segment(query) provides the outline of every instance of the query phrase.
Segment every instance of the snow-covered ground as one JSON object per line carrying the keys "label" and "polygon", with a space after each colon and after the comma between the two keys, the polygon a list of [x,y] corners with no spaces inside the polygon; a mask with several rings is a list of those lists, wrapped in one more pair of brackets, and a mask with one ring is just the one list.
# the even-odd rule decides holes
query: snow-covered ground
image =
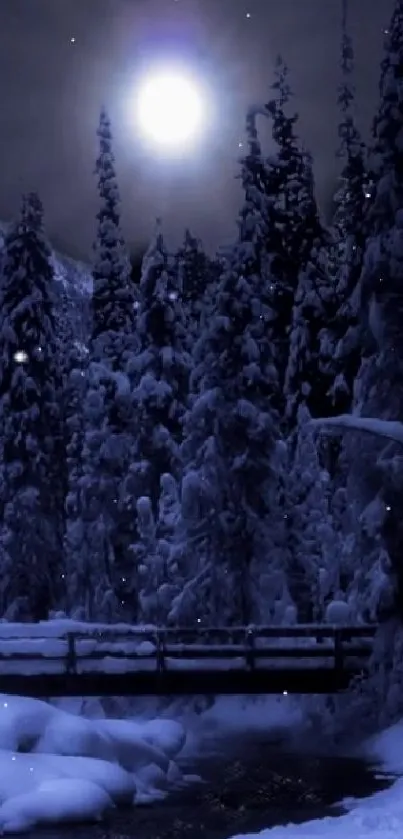
{"label": "snow-covered ground", "polygon": [[[262,839],[314,839],[318,837],[322,839],[403,839],[403,779],[399,777],[389,789],[377,793],[369,798],[358,802],[353,799],[342,802],[349,812],[337,818],[328,817],[298,825],[291,824],[262,831],[258,834],[248,834],[249,839],[258,835]],[[383,772],[396,776],[403,775],[403,720],[372,739],[365,748],[366,756],[378,763]],[[244,839],[241,835],[232,839]]]}
{"label": "snow-covered ground", "polygon": [[143,722],[103,719],[86,719],[38,700],[0,694],[0,833],[24,832],[36,825],[70,821],[83,821],[101,818],[111,809],[120,804],[139,804],[161,799],[169,789],[180,787],[196,779],[182,774],[175,760],[185,744],[185,730],[181,724],[171,720],[159,719]]}
{"label": "snow-covered ground", "polygon": [[[36,700],[0,694],[0,833],[8,834],[29,831],[33,826],[54,823],[100,819],[113,808],[121,804],[135,805],[160,800],[170,789],[180,788],[196,778],[183,774],[177,762],[181,755],[202,753],[206,742],[255,730],[267,731],[298,727],[304,720],[295,699],[286,696],[249,699],[232,697],[219,699],[196,719],[190,712],[181,716],[192,733],[185,748],[185,725],[169,719],[137,720],[106,719],[101,713],[88,720],[78,715],[78,700],[60,700],[57,706]],[[323,819],[303,824],[278,827],[257,834],[262,839],[332,839],[393,839],[403,838],[403,780],[397,776],[403,775],[403,721],[368,742],[364,750],[367,757],[379,764],[379,770],[394,777],[394,786],[363,801],[345,800],[348,812],[340,817]]]}

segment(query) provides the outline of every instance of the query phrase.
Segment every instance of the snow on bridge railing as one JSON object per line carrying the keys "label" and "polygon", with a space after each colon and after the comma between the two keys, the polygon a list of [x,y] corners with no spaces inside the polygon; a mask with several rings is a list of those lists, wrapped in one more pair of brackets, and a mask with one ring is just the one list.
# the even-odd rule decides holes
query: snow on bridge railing
{"label": "snow on bridge railing", "polygon": [[[352,626],[338,626],[311,624],[292,626],[272,626],[173,628],[160,628],[153,626],[131,627],[124,625],[84,625],[66,621],[60,632],[37,634],[38,625],[18,625],[18,631],[2,633],[5,624],[0,624],[0,674],[21,671],[53,673],[55,664],[62,665],[62,672],[73,674],[104,671],[120,673],[147,670],[151,667],[161,672],[187,662],[190,669],[218,666],[221,661],[231,661],[249,669],[259,666],[280,666],[295,667],[298,661],[302,667],[310,661],[330,660],[336,668],[342,668],[354,659],[368,658],[372,650],[372,641],[377,630],[374,625]],[[34,636],[30,632],[31,626],[36,626]]]}

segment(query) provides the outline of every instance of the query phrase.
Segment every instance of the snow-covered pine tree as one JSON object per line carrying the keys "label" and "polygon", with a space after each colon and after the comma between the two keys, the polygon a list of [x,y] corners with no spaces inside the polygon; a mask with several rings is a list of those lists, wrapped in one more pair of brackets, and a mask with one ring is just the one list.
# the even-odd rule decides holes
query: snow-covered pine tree
{"label": "snow-covered pine tree", "polygon": [[338,128],[339,144],[337,155],[341,163],[341,172],[339,178],[339,187],[334,198],[333,226],[339,248],[339,258],[343,259],[348,251],[350,237],[359,236],[359,242],[362,249],[364,208],[367,200],[365,193],[367,178],[365,167],[365,147],[356,124],[355,104],[356,100],[355,87],[353,79],[354,69],[354,53],[352,39],[348,32],[346,12],[346,0],[344,0],[343,5],[341,48],[341,80],[338,91],[338,103],[340,115],[340,120]]}
{"label": "snow-covered pine tree", "polygon": [[351,409],[354,384],[362,360],[364,337],[359,308],[359,286],[366,240],[365,231],[366,190],[365,149],[356,124],[355,111],[355,90],[352,78],[354,67],[354,55],[352,41],[347,28],[347,0],[343,0],[341,52],[341,65],[342,79],[339,87],[338,100],[340,112],[338,156],[342,164],[338,190],[334,199],[335,209],[333,220],[332,241],[328,249],[332,251],[335,268],[332,278],[335,285],[337,309],[330,325],[323,331],[323,342],[328,348],[329,367],[334,377],[331,392],[334,413],[338,414]]}
{"label": "snow-covered pine tree", "polygon": [[[401,319],[403,311],[403,297],[401,289],[401,269],[403,257],[403,218],[401,198],[403,187],[403,151],[400,147],[399,138],[403,130],[403,97],[401,82],[403,71],[403,0],[396,0],[391,23],[385,37],[385,52],[381,67],[380,95],[381,99],[373,127],[374,141],[370,156],[372,175],[372,194],[366,216],[367,238],[361,282],[361,314],[373,337],[374,341],[370,347],[372,354],[364,361],[358,377],[355,407],[359,406],[363,414],[369,414],[365,404],[370,400],[375,415],[382,419],[394,419],[403,416],[399,397],[402,393],[403,343],[401,336]],[[389,401],[386,395],[387,382],[393,386],[393,400]],[[378,401],[374,392],[375,382],[379,382]]]}
{"label": "snow-covered pine tree", "polygon": [[[282,415],[283,409],[283,400],[281,388],[282,373],[287,355],[287,330],[284,313],[285,306],[284,301],[288,293],[287,265],[283,245],[283,215],[279,202],[279,196],[282,180],[282,170],[276,155],[266,159],[263,153],[257,127],[257,117],[261,115],[267,118],[268,114],[267,106],[252,106],[247,112],[245,129],[247,148],[247,154],[240,159],[241,172],[240,177],[244,197],[238,220],[238,238],[235,270],[246,277],[261,278],[261,305],[260,318],[270,326],[274,362],[279,380],[279,385],[276,390],[277,408]],[[234,265],[234,251],[230,249],[222,251],[221,272],[225,273],[230,265]]]}
{"label": "snow-covered pine tree", "polygon": [[287,322],[291,321],[292,302],[296,289],[295,285],[300,270],[305,267],[310,257],[313,246],[323,239],[323,231],[309,174],[312,164],[310,156],[300,143],[296,132],[299,116],[289,111],[293,96],[289,81],[289,70],[282,57],[278,56],[275,67],[275,80],[273,84],[274,99],[268,103],[267,108],[272,117],[272,136],[277,148],[278,165],[281,176],[277,210],[280,216],[284,252],[287,256],[288,266],[287,270],[294,283],[291,291]]}
{"label": "snow-covered pine tree", "polygon": [[187,349],[191,352],[195,342],[198,338],[203,327],[203,321],[207,314],[209,307],[209,299],[211,292],[211,287],[214,277],[214,264],[204,251],[201,241],[191,234],[190,229],[186,229],[183,243],[175,255],[175,262],[179,275],[179,286],[181,290],[181,297],[184,316],[186,320]]}
{"label": "snow-covered pine tree", "polygon": [[403,63],[403,0],[394,0],[394,8],[390,24],[385,31],[384,56],[381,64],[380,89],[380,101],[373,125],[373,144],[369,158],[370,176],[373,186],[371,190],[372,194],[369,204],[369,234],[374,235],[388,229],[393,225],[396,212],[403,207],[403,152],[401,138],[403,111],[403,91],[401,82]]}
{"label": "snow-covered pine tree", "polygon": [[132,361],[130,372],[134,382],[133,399],[133,410],[136,421],[136,443],[132,454],[131,477],[134,493],[137,498],[146,495],[151,499],[153,514],[157,515],[161,475],[168,473],[178,480],[181,470],[179,449],[182,438],[182,421],[188,398],[188,384],[191,360],[186,348],[185,317],[177,271],[175,271],[165,246],[161,225],[158,220],[155,233],[144,259],[140,290],[137,330],[139,342],[139,351]]}
{"label": "snow-covered pine tree", "polygon": [[[372,354],[363,360],[355,385],[350,428],[378,429],[377,421],[363,418],[377,417],[381,429],[389,428],[395,432],[403,415],[403,347],[401,337],[402,300],[401,285],[403,250],[403,216],[402,212],[403,154],[400,140],[403,128],[403,106],[401,79],[403,72],[403,2],[396,0],[391,23],[386,33],[384,58],[381,70],[381,101],[374,123],[374,148],[370,157],[372,192],[366,217],[367,237],[361,283],[361,313],[373,335]],[[401,638],[395,629],[403,614],[403,568],[402,564],[403,534],[401,511],[403,499],[401,447],[385,439],[351,432],[344,441],[349,462],[349,480],[347,486],[347,502],[354,511],[354,518],[358,524],[353,535],[351,551],[356,571],[351,587],[351,596],[365,617],[385,623],[378,639],[384,643],[380,658],[375,656],[374,668],[370,679],[366,679],[358,707],[361,715],[373,714],[373,721],[381,718],[399,687],[395,675],[401,667]]]}
{"label": "snow-covered pine tree", "polygon": [[[94,413],[88,416],[89,358],[80,344],[75,344],[70,352],[70,370],[66,380],[64,397],[65,415],[65,430],[67,443],[68,489],[66,500],[66,528],[64,545],[66,592],[65,612],[76,619],[91,621],[113,620],[120,611],[111,584],[112,573],[105,555],[105,535],[103,526],[102,507],[96,508],[97,500],[91,497],[94,458],[85,447],[88,442],[88,424],[94,436]],[[100,518],[95,517],[97,508],[100,513]]]}
{"label": "snow-covered pine tree", "polygon": [[[385,38],[385,50],[381,68],[380,94],[381,100],[373,125],[374,141],[370,160],[373,185],[367,219],[368,236],[361,285],[362,310],[373,336],[372,354],[364,360],[357,378],[355,390],[354,413],[363,416],[375,416],[382,420],[400,420],[403,415],[403,344],[401,326],[403,311],[402,277],[403,255],[403,150],[401,143],[403,128],[403,94],[401,82],[403,71],[403,0],[396,0],[391,22]],[[351,486],[363,510],[375,496],[389,507],[388,515],[381,527],[382,546],[388,554],[395,577],[399,600],[403,601],[403,570],[402,563],[403,535],[400,512],[403,501],[403,485],[398,489],[399,480],[395,478],[392,493],[390,483],[400,453],[396,447],[375,441],[363,440],[355,435],[354,450],[351,445]],[[372,498],[365,497],[371,474],[375,478],[371,484]]]}
{"label": "snow-covered pine tree", "polygon": [[[120,200],[115,169],[110,122],[106,112],[102,109],[98,131],[100,149],[96,164],[100,202],[93,274],[92,319],[83,408],[84,423],[81,458],[82,470],[75,487],[70,485],[69,510],[77,515],[76,523],[70,520],[70,531],[74,534],[76,555],[81,541],[83,548],[81,575],[88,574],[90,568],[96,576],[93,583],[97,596],[97,606],[92,602],[91,611],[99,609],[98,618],[112,619],[120,613],[132,620],[136,614],[136,602],[125,603],[123,581],[130,571],[132,561],[130,550],[135,530],[135,502],[130,491],[129,470],[133,445],[134,424],[131,396],[131,384],[126,371],[137,346],[136,331],[135,291],[130,275],[130,265],[123,239],[120,220]],[[85,590],[80,600],[87,597]]]}
{"label": "snow-covered pine tree", "polygon": [[182,585],[178,563],[178,531],[180,519],[180,501],[177,481],[169,474],[163,474],[161,478],[159,507],[157,517],[154,517],[151,500],[147,497],[141,497],[137,502],[138,539],[133,547],[138,575],[139,618],[142,622],[163,625],[175,622],[175,610],[177,601],[180,596]]}
{"label": "snow-covered pine tree", "polygon": [[274,362],[270,327],[273,315],[271,304],[273,278],[270,272],[270,254],[265,246],[265,234],[268,229],[265,192],[261,180],[265,171],[261,166],[256,128],[256,112],[248,115],[250,154],[243,163],[243,181],[246,195],[239,221],[239,239],[223,272],[216,295],[214,313],[195,349],[195,367],[192,379],[193,399],[186,418],[184,452],[186,467],[182,493],[185,527],[203,595],[192,619],[210,623],[246,624],[256,617],[256,593],[261,575],[266,572],[270,563],[270,521],[274,514],[272,493],[278,476],[274,467],[279,418],[276,407],[279,403],[278,377]]}
{"label": "snow-covered pine tree", "polygon": [[266,110],[272,119],[272,134],[275,145],[274,155],[266,161],[269,169],[277,174],[277,181],[269,192],[272,196],[271,225],[277,232],[276,252],[277,256],[272,265],[275,279],[273,301],[276,319],[273,325],[273,338],[277,346],[278,364],[280,380],[284,387],[289,353],[289,335],[291,330],[295,300],[301,271],[305,270],[314,250],[323,239],[324,235],[313,190],[311,158],[301,145],[296,133],[298,115],[290,110],[292,93],[289,82],[289,70],[280,55],[276,62],[273,88],[274,96],[266,105]]}
{"label": "snow-covered pine tree", "polygon": [[289,591],[297,607],[300,622],[323,622],[325,615],[325,609],[328,602],[340,592],[341,585],[340,572],[340,552],[341,548],[339,536],[335,529],[331,509],[331,482],[329,474],[323,469],[320,463],[315,436],[315,430],[310,424],[310,414],[305,406],[300,406],[298,412],[297,427],[290,439],[290,460],[285,489],[289,553],[287,565],[287,576]]}
{"label": "snow-covered pine tree", "polygon": [[376,332],[376,338],[384,351],[387,343],[398,359],[403,361],[403,341],[399,338],[402,309],[401,278],[400,270],[401,256],[399,249],[401,245],[403,194],[403,148],[401,142],[403,126],[403,93],[401,81],[403,73],[403,0],[395,0],[395,6],[390,26],[386,31],[380,83],[380,104],[373,125],[374,140],[369,159],[372,173],[372,194],[367,211],[367,225],[368,237],[362,281],[362,305],[372,330]]}
{"label": "snow-covered pine tree", "polygon": [[[289,337],[289,353],[284,386],[286,401],[286,418],[291,427],[295,421],[300,404],[305,404],[312,415],[328,416],[330,401],[328,393],[332,380],[322,342],[322,332],[334,312],[335,304],[334,292],[325,269],[325,256],[326,237],[324,229],[320,235],[320,222],[315,236],[310,243],[311,248],[309,256],[299,272]],[[315,199],[314,180],[311,160],[308,155],[305,159],[305,167],[303,183],[303,193],[310,212],[318,221],[319,217]]]}
{"label": "snow-covered pine tree", "polygon": [[251,189],[255,188],[262,193],[266,230],[262,236],[261,249],[265,247],[271,256],[270,267],[273,281],[272,296],[273,319],[272,332],[276,350],[276,362],[280,383],[284,381],[288,352],[288,334],[291,321],[297,278],[294,262],[295,241],[294,236],[295,194],[298,190],[296,183],[300,157],[294,130],[298,115],[287,113],[291,92],[288,82],[288,70],[280,56],[275,66],[274,97],[264,107],[263,113],[272,118],[272,134],[275,148],[269,157],[263,156],[255,122],[248,119],[246,128],[250,155],[243,161],[243,183],[247,206],[252,194]]}
{"label": "snow-covered pine tree", "polygon": [[120,215],[120,197],[115,168],[115,162],[112,145],[113,141],[110,121],[105,109],[102,109],[97,133],[100,147],[96,165],[100,206],[97,216],[98,223],[97,236],[94,248],[95,257],[93,269],[92,324],[91,359],[105,363],[110,369],[124,371],[126,363],[135,344],[136,300],[135,286],[131,278],[131,268],[129,256],[122,233]]}
{"label": "snow-covered pine tree", "polygon": [[46,619],[50,610],[59,605],[62,594],[65,453],[60,406],[62,381],[59,361],[54,280],[51,252],[43,231],[43,212],[41,203],[35,193],[24,198],[20,217],[6,235],[0,270],[0,408],[1,471],[0,488],[2,576],[0,613],[12,619]]}

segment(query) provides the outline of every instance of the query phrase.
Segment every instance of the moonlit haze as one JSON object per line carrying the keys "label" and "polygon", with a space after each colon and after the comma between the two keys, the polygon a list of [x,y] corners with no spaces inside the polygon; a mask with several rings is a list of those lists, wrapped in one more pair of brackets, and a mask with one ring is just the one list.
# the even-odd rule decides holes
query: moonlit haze
{"label": "moonlit haze", "polygon": [[[244,140],[245,114],[250,104],[268,101],[276,54],[281,53],[288,64],[295,105],[300,117],[298,133],[314,157],[318,197],[324,211],[328,208],[337,178],[337,87],[339,80],[340,26],[341,0],[75,0],[0,0],[0,122],[0,222],[16,215],[22,191],[38,190],[44,203],[48,235],[58,249],[72,256],[91,258],[97,208],[96,180],[94,175],[100,107],[104,105],[111,119],[125,238],[133,249],[146,247],[157,216],[161,216],[167,237],[174,245],[181,241],[186,225],[201,238],[209,251],[232,240],[241,199],[238,162]],[[367,139],[378,94],[377,87],[384,29],[390,18],[392,0],[349,0],[349,20],[356,53],[356,77],[359,125]]]}

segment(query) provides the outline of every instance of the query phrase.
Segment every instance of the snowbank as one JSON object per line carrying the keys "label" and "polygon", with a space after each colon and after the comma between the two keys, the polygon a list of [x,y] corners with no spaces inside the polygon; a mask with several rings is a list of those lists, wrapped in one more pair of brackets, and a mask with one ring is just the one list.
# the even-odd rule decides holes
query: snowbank
{"label": "snowbank", "polygon": [[113,807],[124,804],[138,804],[163,798],[168,788],[181,786],[188,781],[174,761],[185,743],[185,731],[179,723],[167,720],[153,720],[142,724],[128,721],[101,719],[87,720],[39,700],[0,694],[0,833],[10,833],[26,831],[37,825],[57,822],[99,820]]}
{"label": "snowbank", "polygon": [[[262,839],[314,839],[318,837],[322,839],[400,839],[403,835],[403,780],[399,780],[391,789],[377,793],[367,800],[354,805],[350,812],[338,818],[329,817],[299,825],[290,825],[282,827],[277,827],[255,834],[249,834],[249,838],[258,836]],[[241,835],[235,839],[244,839]]]}
{"label": "snowbank", "polygon": [[403,720],[402,720],[369,740],[365,748],[365,756],[370,760],[378,764],[383,770],[392,774],[403,775]]}
{"label": "snowbank", "polygon": [[[262,831],[258,834],[249,834],[247,838],[256,837],[263,839],[314,839],[318,837],[322,839],[380,839],[400,839],[403,835],[403,779],[398,779],[390,789],[376,793],[368,799],[361,801],[348,800],[343,803],[350,811],[338,818],[329,817],[299,825],[291,824]],[[403,720],[369,741],[364,750],[365,756],[379,762],[381,769],[392,773],[403,774]],[[244,839],[240,835],[232,839]]]}

